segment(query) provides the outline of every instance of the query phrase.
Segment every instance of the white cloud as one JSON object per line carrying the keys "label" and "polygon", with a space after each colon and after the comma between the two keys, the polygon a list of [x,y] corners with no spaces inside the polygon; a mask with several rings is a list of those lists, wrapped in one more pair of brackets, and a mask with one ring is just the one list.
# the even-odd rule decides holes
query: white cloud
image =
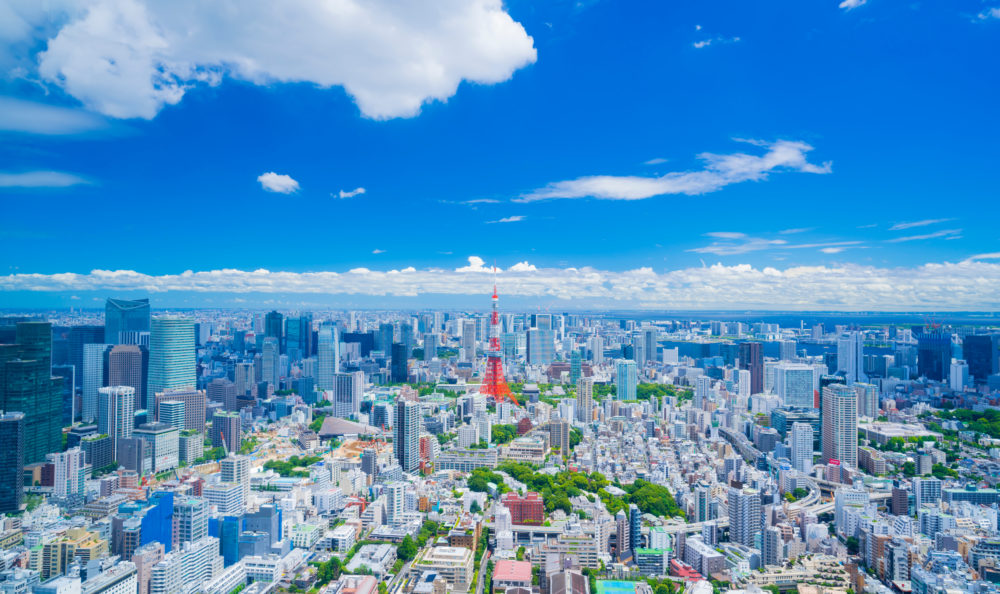
{"label": "white cloud", "polygon": [[413,116],[429,101],[447,101],[463,80],[483,84],[501,83],[537,58],[532,38],[504,9],[502,0],[430,0],[410,4],[385,0],[288,0],[278,3],[267,0],[244,0],[238,3],[185,0],[166,2],[151,0],[11,0],[0,5],[0,39],[8,49],[0,57],[0,64],[29,70],[28,75],[60,87],[94,111],[117,118],[152,118],[165,106],[178,103],[188,90],[200,84],[215,85],[227,78],[263,85],[304,82],[323,88],[342,86],[366,117],[381,119]]}
{"label": "white cloud", "polygon": [[739,255],[764,250],[815,249],[827,254],[840,253],[846,249],[862,247],[863,241],[842,241],[815,243],[789,244],[785,239],[771,239],[749,236],[743,233],[735,232],[712,232],[704,235],[720,241],[714,241],[706,246],[690,249],[686,251],[697,253],[706,253],[723,256]]}
{"label": "white cloud", "polygon": [[653,158],[644,162],[645,165],[654,165],[666,163],[668,160],[665,158]]}
{"label": "white cloud", "polygon": [[867,3],[867,0],[844,0],[839,4],[839,8],[844,9],[849,11],[864,5]]}
{"label": "white cloud", "polygon": [[814,228],[790,228],[779,231],[779,234],[787,235],[788,234],[796,234],[808,232],[814,230]]}
{"label": "white cloud", "polygon": [[[978,260],[1000,258],[1000,254],[985,254],[957,263],[930,263],[918,266],[893,268],[848,264],[780,268],[722,264],[664,271],[646,268],[618,271],[590,268],[540,268],[521,262],[502,271],[501,291],[504,295],[535,299],[559,299],[571,304],[605,304],[609,307],[676,309],[884,310],[895,311],[991,310],[1000,309],[1000,263]],[[30,274],[17,273],[0,277],[0,291],[57,291],[80,295],[82,291],[164,293],[170,291],[205,293],[321,294],[381,296],[482,295],[492,281],[492,266],[486,266],[482,258],[470,257],[469,265],[455,270],[408,268],[382,271],[360,268],[344,272],[294,272],[224,269],[165,275],[148,275],[129,270],[94,270],[88,273]]]}
{"label": "white cloud", "polygon": [[694,171],[674,172],[658,177],[598,175],[551,183],[545,187],[529,192],[516,201],[525,202],[550,199],[591,197],[599,199],[622,200],[638,200],[660,195],[674,194],[697,195],[712,192],[734,183],[765,180],[771,172],[792,171],[821,174],[831,173],[831,162],[818,165],[807,162],[806,154],[814,148],[804,142],[781,140],[771,143],[756,141],[744,141],[767,149],[763,155],[736,153],[726,155],[703,153],[697,156],[706,163],[703,169]]}
{"label": "white cloud", "polygon": [[462,202],[462,204],[470,205],[483,204],[495,204],[501,201],[494,199],[482,198],[484,199],[473,199]]}
{"label": "white cloud", "polygon": [[939,219],[928,219],[916,221],[896,223],[888,229],[891,231],[903,230],[918,227],[927,226],[954,220],[953,218],[941,218]]}
{"label": "white cloud", "polygon": [[287,194],[293,193],[299,190],[299,183],[288,175],[271,172],[267,172],[258,176],[257,180],[265,191]]}
{"label": "white cloud", "polygon": [[73,135],[108,128],[108,122],[102,117],[84,110],[61,107],[6,97],[0,97],[0,130],[47,135]]}
{"label": "white cloud", "polygon": [[350,191],[339,190],[339,198],[342,199],[351,198],[366,193],[366,189],[363,187],[359,187],[355,189]]}
{"label": "white cloud", "polygon": [[989,8],[978,14],[977,17],[979,20],[1000,19],[1000,7],[995,7],[993,8]]}
{"label": "white cloud", "polygon": [[499,223],[506,223],[519,222],[524,220],[526,216],[520,215],[515,215],[511,216],[505,217],[498,220],[491,221],[487,221],[488,224]]}
{"label": "white cloud", "polygon": [[6,173],[0,172],[0,188],[60,188],[91,183],[80,176],[64,172],[54,171],[30,171],[18,173]]}
{"label": "white cloud", "polygon": [[376,248],[377,249],[373,249],[371,253],[375,255],[385,253],[385,250]]}
{"label": "white cloud", "polygon": [[716,37],[702,40],[692,43],[692,46],[697,49],[701,49],[716,44],[723,44],[736,43],[742,40],[740,37],[725,38],[723,37]]}
{"label": "white cloud", "polygon": [[962,229],[948,229],[926,234],[901,237],[887,240],[888,243],[894,243],[914,241],[940,238],[944,237],[950,239],[962,232]]}

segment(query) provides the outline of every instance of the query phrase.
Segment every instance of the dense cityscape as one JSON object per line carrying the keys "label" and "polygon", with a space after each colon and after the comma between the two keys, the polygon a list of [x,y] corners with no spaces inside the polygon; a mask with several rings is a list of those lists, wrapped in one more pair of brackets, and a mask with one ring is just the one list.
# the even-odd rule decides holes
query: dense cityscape
{"label": "dense cityscape", "polygon": [[873,324],[779,323],[603,314],[504,312],[495,291],[490,311],[159,311],[149,299],[107,299],[105,309],[13,314],[0,318],[0,474],[0,591],[7,593],[316,592],[342,594],[674,594],[736,591],[915,593],[996,591],[1000,575],[998,523],[1000,340],[998,328],[967,323]]}

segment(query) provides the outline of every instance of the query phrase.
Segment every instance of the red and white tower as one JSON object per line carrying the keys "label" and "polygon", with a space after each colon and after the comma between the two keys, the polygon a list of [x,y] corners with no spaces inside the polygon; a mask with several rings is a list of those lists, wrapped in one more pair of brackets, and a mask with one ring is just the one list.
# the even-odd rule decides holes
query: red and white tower
{"label": "red and white tower", "polygon": [[492,309],[489,333],[489,340],[487,354],[487,366],[483,383],[480,392],[492,396],[498,404],[506,399],[518,404],[504,377],[502,357],[503,353],[500,340],[500,333],[497,290],[495,282],[492,298]]}

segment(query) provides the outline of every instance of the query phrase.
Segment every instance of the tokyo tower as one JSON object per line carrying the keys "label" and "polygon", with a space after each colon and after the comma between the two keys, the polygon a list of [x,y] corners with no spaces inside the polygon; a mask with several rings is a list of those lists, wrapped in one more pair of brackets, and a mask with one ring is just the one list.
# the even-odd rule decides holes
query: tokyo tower
{"label": "tokyo tower", "polygon": [[498,405],[505,399],[510,399],[514,404],[518,404],[504,377],[500,339],[498,304],[498,297],[495,283],[492,298],[492,309],[489,333],[489,343],[487,353],[487,366],[480,392],[492,396]]}

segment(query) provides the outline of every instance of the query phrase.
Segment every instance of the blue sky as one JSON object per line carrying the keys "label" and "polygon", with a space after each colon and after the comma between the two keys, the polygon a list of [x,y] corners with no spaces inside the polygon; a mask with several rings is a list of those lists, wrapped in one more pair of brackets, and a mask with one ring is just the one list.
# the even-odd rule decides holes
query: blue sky
{"label": "blue sky", "polygon": [[[274,298],[293,306],[304,292],[341,302],[433,304],[435,295],[479,295],[463,285],[467,274],[483,281],[482,266],[461,270],[473,256],[507,270],[509,292],[520,298],[594,306],[974,309],[999,306],[997,189],[1000,2],[696,2],[515,2],[437,0],[403,8],[380,2],[356,4],[355,11],[317,17],[311,1],[290,2],[277,17],[265,3],[246,2],[237,16],[190,0],[166,15],[138,0],[72,0],[44,13],[30,2],[9,4],[0,62],[7,74],[0,84],[0,266],[0,301],[12,306],[84,304],[107,294],[161,292],[161,303],[193,303],[201,293],[236,303]],[[356,278],[271,277],[257,284],[211,271],[264,269],[291,273],[405,270],[411,267],[423,277],[399,284],[377,275]],[[189,270],[204,276],[194,283],[169,277]],[[696,272],[720,263],[719,275]],[[93,269],[128,273],[94,276]],[[920,278],[920,288],[898,286]]]}

